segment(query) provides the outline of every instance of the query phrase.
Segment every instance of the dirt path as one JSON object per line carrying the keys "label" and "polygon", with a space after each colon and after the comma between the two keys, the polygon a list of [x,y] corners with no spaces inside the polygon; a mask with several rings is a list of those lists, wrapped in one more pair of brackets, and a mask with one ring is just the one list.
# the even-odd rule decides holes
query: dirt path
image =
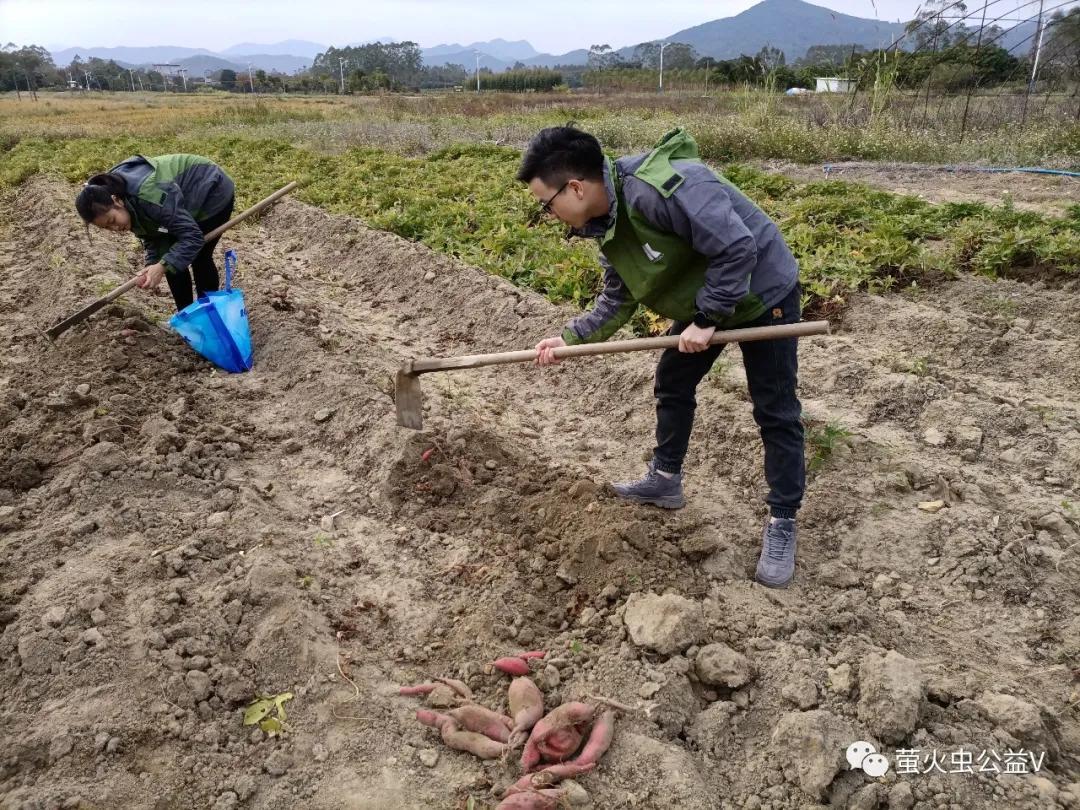
{"label": "dirt path", "polygon": [[[537,672],[549,702],[600,694],[632,705],[598,771],[580,779],[596,808],[1015,807],[1080,807],[1075,678],[1080,632],[1076,611],[1080,565],[1080,334],[1075,291],[966,278],[909,298],[858,297],[835,335],[802,343],[802,397],[818,457],[800,523],[800,567],[795,587],[776,593],[750,583],[764,515],[760,449],[735,348],[703,387],[687,475],[689,507],[674,514],[623,505],[603,494],[604,480],[639,473],[652,436],[652,358],[632,355],[540,370],[525,367],[425,376],[426,430],[417,435],[394,425],[391,375],[406,357],[526,347],[562,323],[568,312],[425,248],[292,201],[224,240],[237,250],[257,348],[255,370],[237,377],[216,372],[162,328],[169,299],[134,296],[50,346],[36,333],[135,268],[137,257],[124,237],[85,239],[70,210],[70,187],[38,178],[0,201],[0,333],[9,347],[0,367],[0,714],[7,739],[0,762],[0,808],[449,808],[487,802],[516,770],[446,750],[393,687],[442,675],[465,678],[487,705],[504,709],[506,680],[483,674],[482,663],[516,649],[547,648],[555,662]],[[897,748],[945,757],[958,750],[1047,752],[1038,774],[898,773]],[[281,739],[241,725],[242,708],[254,695],[287,692],[290,733]],[[881,781],[843,764],[843,748],[858,739],[873,741],[894,763]]]}
{"label": "dirt path", "polygon": [[1001,205],[1008,200],[1018,208],[1056,217],[1064,216],[1070,206],[1080,203],[1080,178],[1066,176],[1014,172],[1008,173],[946,172],[889,164],[848,166],[842,163],[831,166],[827,177],[822,165],[797,164],[786,161],[763,161],[760,166],[768,171],[780,173],[800,182],[812,182],[830,179],[862,183],[895,193],[916,196],[935,203],[977,201],[993,206]]}

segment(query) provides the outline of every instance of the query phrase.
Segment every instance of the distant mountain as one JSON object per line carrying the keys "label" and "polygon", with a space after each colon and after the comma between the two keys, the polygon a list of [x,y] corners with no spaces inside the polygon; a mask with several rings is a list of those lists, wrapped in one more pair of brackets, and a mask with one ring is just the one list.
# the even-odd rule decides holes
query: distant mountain
{"label": "distant mountain", "polygon": [[77,54],[84,61],[94,57],[112,61],[125,68],[148,68],[155,64],[177,64],[187,69],[190,76],[203,76],[205,72],[226,69],[247,71],[249,63],[256,69],[272,72],[292,73],[299,69],[310,66],[312,58],[300,55],[253,53],[237,53],[229,56],[204,49],[189,48],[178,46],[160,46],[156,47],[70,48],[52,52],[54,63],[60,66],[67,66]]}
{"label": "distant mountain", "polygon": [[95,47],[74,47],[52,52],[54,63],[60,66],[68,65],[77,54],[84,61],[92,57],[115,61],[129,65],[177,62],[184,58],[196,55],[217,55],[208,49],[174,46],[152,46],[150,47],[115,47],[111,48]]}
{"label": "distant mountain", "polygon": [[187,57],[178,61],[179,65],[186,70],[189,77],[202,77],[210,73],[215,73],[224,69],[230,69],[238,72],[247,71],[247,66],[217,56],[199,55]]}
{"label": "distant mountain", "polygon": [[466,46],[463,50],[476,50],[508,63],[525,60],[538,55],[538,53],[529,42],[524,40],[514,41],[507,41],[503,39],[496,39],[486,42],[476,42]]}
{"label": "distant mountain", "polygon": [[1039,28],[1035,22],[1017,24],[1012,28],[1007,30],[999,39],[993,40],[992,44],[1004,48],[1017,58],[1022,58],[1027,55],[1034,45]]}
{"label": "distant mountain", "polygon": [[378,37],[372,38],[366,40],[347,43],[345,46],[335,46],[338,47],[348,47],[352,48],[370,44],[378,43],[387,44],[404,41],[402,38],[397,38],[386,36],[382,36]]}
{"label": "distant mountain", "polygon": [[[903,34],[904,24],[850,16],[800,0],[764,0],[735,16],[718,19],[673,33],[659,41],[687,43],[701,55],[723,60],[756,54],[765,44],[781,49],[789,64],[802,57],[810,46],[857,44],[869,49],[888,45]],[[292,73],[310,65],[317,54],[327,51],[328,46],[305,40],[292,39],[270,44],[239,43],[219,52],[198,48],[172,46],[97,48],[66,48],[51,52],[57,65],[67,66],[76,55],[85,60],[91,57],[111,59],[126,67],[146,66],[158,63],[180,63],[194,76],[226,68],[244,72],[249,65],[270,72]],[[588,64],[588,51],[580,49],[561,54],[538,53],[528,41],[495,39],[466,45],[451,43],[420,49],[424,64],[431,66],[458,64],[471,72],[476,67],[476,53],[480,53],[480,66],[499,73],[519,62],[534,68]],[[1021,57],[1030,50],[1036,24],[1023,23],[993,42]],[[349,44],[353,47],[374,42],[396,42],[403,38],[381,37]],[[623,58],[632,58],[634,45],[617,50]]]}
{"label": "distant mountain", "polygon": [[510,42],[500,38],[486,42],[475,42],[466,46],[456,43],[439,45],[420,49],[425,65],[436,66],[450,64],[462,64],[475,66],[475,52],[481,53],[481,67],[488,67],[494,71],[503,70],[519,60],[526,63],[528,59],[538,56],[538,52],[525,40]]}
{"label": "distant mountain", "polygon": [[269,44],[241,43],[229,47],[219,52],[223,56],[242,56],[246,58],[250,54],[255,54],[269,56],[290,56],[306,58],[309,65],[314,56],[327,50],[327,46],[310,41],[291,39]]}
{"label": "distant mountain", "polygon": [[[789,63],[803,56],[811,45],[859,44],[869,49],[887,45],[903,33],[904,24],[856,17],[798,0],[764,0],[735,16],[719,19],[679,31],[661,40],[692,45],[700,55],[721,59],[732,59],[744,54],[753,56],[766,44],[783,50]],[[633,55],[633,47],[620,50],[625,59]]]}
{"label": "distant mountain", "polygon": [[436,59],[445,55],[454,54],[466,51],[466,47],[458,43],[442,44],[428,48],[422,48],[421,51],[425,59]]}
{"label": "distant mountain", "polygon": [[535,56],[528,59],[522,60],[525,65],[531,67],[543,67],[552,68],[558,66],[587,65],[589,51],[585,49],[578,49],[561,55],[541,54]]}
{"label": "distant mountain", "polygon": [[[459,65],[465,67],[467,71],[473,71],[477,65],[476,58],[477,54],[475,50],[464,50],[446,52],[432,56],[422,51],[424,65],[431,66]],[[480,53],[479,66],[495,72],[501,72],[507,70],[512,64],[484,53]]]}
{"label": "distant mountain", "polygon": [[257,54],[237,55],[229,59],[241,65],[242,69],[247,71],[249,62],[255,69],[259,69],[269,72],[277,72],[291,74],[298,70],[308,67],[312,64],[313,59],[305,56],[283,55],[256,53]]}

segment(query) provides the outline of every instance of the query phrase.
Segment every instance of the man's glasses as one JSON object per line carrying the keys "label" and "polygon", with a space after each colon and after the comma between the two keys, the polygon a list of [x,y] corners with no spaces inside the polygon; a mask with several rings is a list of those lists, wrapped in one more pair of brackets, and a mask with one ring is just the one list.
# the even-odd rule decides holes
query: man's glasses
{"label": "man's glasses", "polygon": [[568,186],[570,180],[568,179],[549,199],[540,206],[540,210],[543,215],[551,215],[551,207],[553,202]]}

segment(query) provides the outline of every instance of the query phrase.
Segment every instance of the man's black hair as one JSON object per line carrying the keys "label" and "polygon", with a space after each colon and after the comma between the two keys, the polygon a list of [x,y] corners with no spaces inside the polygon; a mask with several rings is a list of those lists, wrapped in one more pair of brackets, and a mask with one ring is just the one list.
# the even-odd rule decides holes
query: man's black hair
{"label": "man's black hair", "polygon": [[550,187],[558,187],[570,179],[602,180],[604,157],[600,143],[593,135],[570,126],[544,128],[531,140],[524,154],[517,176],[518,181],[526,183],[538,178]]}

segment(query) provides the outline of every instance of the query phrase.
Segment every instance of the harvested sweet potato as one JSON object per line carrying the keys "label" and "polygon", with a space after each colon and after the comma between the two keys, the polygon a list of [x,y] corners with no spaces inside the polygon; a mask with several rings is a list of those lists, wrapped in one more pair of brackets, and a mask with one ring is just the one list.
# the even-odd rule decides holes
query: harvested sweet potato
{"label": "harvested sweet potato", "polygon": [[552,731],[544,738],[537,741],[537,747],[541,755],[541,759],[546,762],[561,762],[573,757],[581,745],[584,735],[584,731],[575,726],[569,726]]}
{"label": "harvested sweet potato", "polygon": [[594,724],[587,741],[580,754],[575,759],[573,763],[579,766],[590,765],[595,765],[608,749],[613,739],[614,731],[615,712],[609,708],[601,714]]}
{"label": "harvested sweet potato", "polygon": [[449,712],[450,716],[456,720],[463,729],[470,731],[480,733],[489,738],[498,742],[505,743],[509,740],[512,722],[510,718],[476,704],[467,704]]}
{"label": "harvested sweet potato", "polygon": [[457,721],[449,717],[441,726],[441,733],[444,743],[450,748],[470,753],[482,759],[495,759],[501,757],[507,749],[505,745],[488,738],[482,734],[461,729]]}
{"label": "harvested sweet potato", "polygon": [[518,653],[515,657],[526,659],[543,659],[546,655],[546,651],[542,650],[538,650],[536,651],[530,651]]}
{"label": "harvested sweet potato", "polygon": [[[502,756],[507,749],[505,745],[482,734],[463,729],[456,718],[422,709],[416,712],[416,719],[426,725],[439,729],[444,743],[451,748],[471,753],[483,759],[494,759]],[[508,727],[504,727],[508,734]]]}
{"label": "harvested sweet potato", "polygon": [[572,778],[592,770],[596,767],[594,763],[586,765],[581,765],[574,763],[562,763],[549,766],[543,769],[524,776],[506,790],[503,795],[506,797],[515,793],[546,788],[557,783],[566,778]]}
{"label": "harvested sweet potato", "polygon": [[468,686],[459,680],[439,677],[433,679],[436,683],[428,683],[399,687],[399,696],[428,696],[437,690],[441,690],[449,699],[459,703],[461,700],[470,701],[474,698]]}
{"label": "harvested sweet potato", "polygon": [[[539,764],[543,755],[540,746],[542,742],[546,750],[554,755],[553,759],[564,759],[573,754],[573,749],[566,753],[566,748],[573,742],[576,733],[577,741],[574,748],[580,743],[582,733],[593,718],[594,710],[592,706],[578,702],[570,702],[557,707],[536,723],[525,746],[521,760],[521,765],[526,772],[534,770]],[[566,729],[573,729],[570,733],[555,734]],[[557,735],[551,742],[547,741],[553,734]]]}
{"label": "harvested sweet potato", "polygon": [[467,685],[463,681],[447,678],[439,677],[432,679],[439,683],[444,684],[449,687],[458,695],[466,701],[473,701],[473,694]]}
{"label": "harvested sweet potato", "polygon": [[423,724],[428,726],[437,728],[441,730],[444,724],[452,719],[447,715],[421,709],[416,711],[416,719]]}
{"label": "harvested sweet potato", "polygon": [[507,674],[518,676],[524,676],[530,674],[530,669],[528,661],[523,658],[515,656],[508,656],[496,660],[490,665],[496,669]]}
{"label": "harvested sweet potato", "polygon": [[404,696],[419,696],[426,695],[433,691],[437,686],[434,684],[419,684],[417,685],[399,687],[399,695]]}
{"label": "harvested sweet potato", "polygon": [[533,781],[533,787],[540,787],[554,784],[564,779],[570,779],[591,771],[596,767],[596,763],[581,764],[577,760],[548,766],[530,775]]}
{"label": "harvested sweet potato", "polygon": [[513,725],[510,740],[510,747],[516,749],[527,739],[529,733],[535,724],[543,715],[543,694],[533,681],[526,677],[518,677],[511,682],[508,692],[509,706]]}

